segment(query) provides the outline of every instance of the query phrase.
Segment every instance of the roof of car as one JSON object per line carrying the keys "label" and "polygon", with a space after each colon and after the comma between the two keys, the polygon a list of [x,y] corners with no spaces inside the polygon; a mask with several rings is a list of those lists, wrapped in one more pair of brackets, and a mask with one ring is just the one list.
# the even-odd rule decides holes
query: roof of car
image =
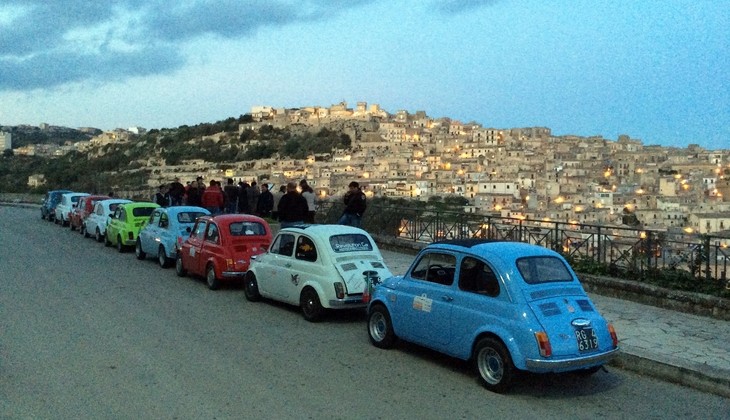
{"label": "roof of car", "polygon": [[170,207],[162,208],[169,214],[174,214],[186,212],[202,212],[208,215],[209,211],[203,207],[195,206],[174,206]]}
{"label": "roof of car", "polygon": [[213,216],[211,215],[202,216],[201,219],[211,219],[217,223],[226,224],[238,222],[243,221],[248,221],[253,222],[266,223],[265,220],[257,216],[249,214],[221,214]]}
{"label": "roof of car", "polygon": [[464,240],[450,240],[435,242],[427,246],[426,249],[431,248],[442,248],[454,250],[460,250],[477,254],[481,252],[498,255],[509,256],[508,258],[515,258],[520,256],[533,255],[555,255],[554,251],[539,245],[515,241],[499,240],[473,239],[466,239]]}
{"label": "roof of car", "polygon": [[299,225],[294,225],[281,229],[281,231],[305,231],[312,234],[323,235],[341,234],[350,233],[356,233],[367,234],[367,232],[359,228],[345,225],[331,224],[301,224]]}

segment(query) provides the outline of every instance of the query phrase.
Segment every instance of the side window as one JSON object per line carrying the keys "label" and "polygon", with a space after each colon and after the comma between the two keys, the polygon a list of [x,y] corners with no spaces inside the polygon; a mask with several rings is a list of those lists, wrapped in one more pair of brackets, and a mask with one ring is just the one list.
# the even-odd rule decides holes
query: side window
{"label": "side window", "polygon": [[206,225],[205,221],[198,221],[191,232],[190,237],[198,237],[202,238]]}
{"label": "side window", "polygon": [[462,260],[459,272],[459,288],[462,290],[494,297],[498,296],[500,292],[499,282],[495,274],[489,265],[478,259],[471,257],[466,257]]}
{"label": "side window", "polygon": [[167,214],[165,213],[160,212],[159,226],[163,228],[167,228],[169,224],[169,218]]}
{"label": "side window", "polygon": [[157,224],[160,218],[160,212],[156,211],[154,211],[150,216],[148,223],[151,225]]}
{"label": "side window", "polygon": [[103,216],[104,211],[103,206],[104,205],[98,204],[96,207],[95,213],[100,216]]}
{"label": "side window", "polygon": [[453,255],[437,252],[431,252],[423,255],[411,272],[410,276],[415,279],[446,285],[450,285],[453,283],[456,264],[456,259]]}
{"label": "side window", "polygon": [[313,241],[309,238],[301,235],[298,239],[296,249],[296,259],[301,260],[309,261],[313,262],[317,260],[317,252]]}
{"label": "side window", "polygon": [[270,249],[270,252],[276,254],[290,256],[292,255],[294,248],[294,236],[290,234],[280,234],[276,239]]}
{"label": "side window", "polygon": [[218,243],[219,241],[219,231],[218,227],[214,223],[210,223],[206,232],[205,240],[208,242]]}

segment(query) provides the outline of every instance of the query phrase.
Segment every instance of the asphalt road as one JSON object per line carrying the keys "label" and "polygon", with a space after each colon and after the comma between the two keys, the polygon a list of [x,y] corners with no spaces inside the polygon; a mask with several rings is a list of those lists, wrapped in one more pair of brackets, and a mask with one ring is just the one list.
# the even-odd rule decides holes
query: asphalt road
{"label": "asphalt road", "polygon": [[296,308],[266,302],[248,303],[240,286],[210,292],[200,279],[178,278],[173,269],[162,270],[153,260],[138,262],[132,252],[124,254],[41,219],[38,210],[0,206],[0,418],[121,418],[200,419],[249,418],[413,418],[429,419],[512,418],[681,418],[726,419],[730,410],[730,400],[615,369],[582,379],[573,375],[525,375],[508,395],[497,395],[482,389],[470,365],[403,342],[386,352],[369,345],[363,313],[334,313],[317,325],[304,321]]}

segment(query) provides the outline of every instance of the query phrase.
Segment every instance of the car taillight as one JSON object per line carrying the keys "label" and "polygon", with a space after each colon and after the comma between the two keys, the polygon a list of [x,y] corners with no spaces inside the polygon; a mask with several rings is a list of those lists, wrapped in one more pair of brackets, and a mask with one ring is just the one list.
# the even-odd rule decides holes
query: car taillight
{"label": "car taillight", "polygon": [[371,299],[370,288],[368,284],[366,284],[363,291],[362,300],[365,303],[369,303]]}
{"label": "car taillight", "polygon": [[334,285],[335,290],[337,299],[342,299],[345,297],[345,293],[344,286],[341,282],[335,282]]}
{"label": "car taillight", "polygon": [[552,353],[551,345],[548,337],[546,333],[542,331],[538,331],[540,332],[535,332],[535,337],[537,341],[541,357],[550,357]]}
{"label": "car taillight", "polygon": [[612,324],[609,323],[608,325],[608,329],[611,337],[612,343],[614,348],[618,347],[618,340],[616,332]]}
{"label": "car taillight", "polygon": [[226,263],[228,270],[232,270],[235,269],[235,263],[233,259],[226,259]]}
{"label": "car taillight", "polygon": [[179,251],[182,247],[183,241],[183,238],[180,236],[178,236],[177,239],[176,243],[176,247]]}

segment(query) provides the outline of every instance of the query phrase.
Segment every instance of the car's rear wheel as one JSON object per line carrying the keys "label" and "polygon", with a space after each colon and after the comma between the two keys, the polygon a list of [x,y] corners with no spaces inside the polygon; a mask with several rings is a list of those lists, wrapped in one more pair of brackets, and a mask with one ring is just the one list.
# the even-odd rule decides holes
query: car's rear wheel
{"label": "car's rear wheel", "polygon": [[121,235],[118,235],[117,238],[117,249],[119,253],[123,253],[125,251],[125,247],[122,241],[122,239]]}
{"label": "car's rear wheel", "polygon": [[480,340],[475,347],[475,358],[476,366],[481,378],[483,384],[489,391],[500,393],[507,391],[511,385],[515,373],[515,369],[509,353],[500,340],[490,337],[485,337]]}
{"label": "car's rear wheel", "polygon": [[206,272],[206,282],[210,290],[217,290],[220,286],[220,282],[217,278],[215,273],[215,269],[212,263],[207,265]]}
{"label": "car's rear wheel", "polygon": [[76,228],[74,224],[70,221],[69,222],[69,227],[71,231],[75,231]]}
{"label": "car's rear wheel", "polygon": [[258,289],[257,280],[255,276],[252,272],[248,272],[245,279],[244,288],[244,292],[247,299],[252,302],[259,301],[261,297]]}
{"label": "car's rear wheel", "polygon": [[304,317],[307,321],[314,322],[318,321],[321,317],[324,311],[317,293],[312,287],[307,287],[302,290],[300,297],[300,306]]}
{"label": "car's rear wheel", "polygon": [[370,340],[373,345],[379,348],[386,349],[391,348],[395,342],[397,338],[393,330],[391,318],[387,309],[383,304],[376,304],[371,307],[368,319],[368,331]]}
{"label": "car's rear wheel", "polygon": [[79,232],[82,236],[87,237],[88,237],[88,235],[85,228],[85,224],[83,222],[79,227]]}
{"label": "car's rear wheel", "polygon": [[180,254],[178,253],[175,264],[176,274],[180,277],[184,277],[187,275],[187,271],[184,267],[182,258]]}
{"label": "car's rear wheel", "polygon": [[108,234],[104,235],[104,240],[105,246],[111,247],[113,245],[110,240]]}
{"label": "car's rear wheel", "polygon": [[164,247],[161,245],[158,250],[158,254],[157,256],[158,262],[161,268],[165,268],[169,267],[170,263],[170,258],[167,257]]}
{"label": "car's rear wheel", "polygon": [[139,260],[143,260],[146,258],[146,254],[143,250],[142,248],[141,241],[138,239],[135,244],[135,255]]}
{"label": "car's rear wheel", "polygon": [[97,242],[101,242],[105,239],[104,238],[101,234],[100,229],[97,227],[95,231],[95,239]]}

